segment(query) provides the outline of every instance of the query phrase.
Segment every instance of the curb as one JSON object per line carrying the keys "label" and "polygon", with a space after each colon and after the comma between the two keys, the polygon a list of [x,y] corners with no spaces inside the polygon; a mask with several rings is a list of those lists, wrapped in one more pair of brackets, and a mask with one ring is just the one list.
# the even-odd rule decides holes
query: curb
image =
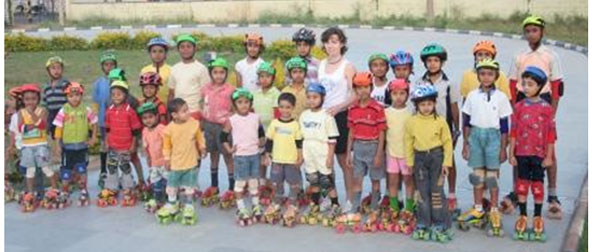
{"label": "curb", "polygon": [[580,240],[583,231],[584,225],[588,210],[588,175],[586,174],[584,181],[580,190],[579,196],[575,203],[577,208],[571,218],[569,226],[560,251],[567,252],[577,252],[579,248]]}
{"label": "curb", "polygon": [[[115,26],[70,27],[50,28],[24,29],[11,29],[9,33],[34,33],[64,31],[72,31],[77,30],[81,31],[90,30],[120,30],[143,29],[148,29],[165,28],[169,29],[218,27],[227,28],[240,28],[244,27],[255,28],[282,28],[300,28],[309,26],[302,24],[238,24],[232,23],[230,24],[174,24],[152,25],[141,25],[133,26],[129,25]],[[351,28],[352,29],[392,30],[415,31],[435,32],[446,33],[497,37],[520,40],[524,39],[523,35],[496,32],[472,30],[462,30],[442,28],[422,27],[398,26],[383,26],[363,25],[351,24],[353,25],[341,24],[337,26],[343,29]],[[588,55],[588,48],[583,46],[561,41],[549,39],[544,39],[542,43],[578,52],[586,56]],[[321,28],[330,27],[325,25],[309,25],[311,27]]]}

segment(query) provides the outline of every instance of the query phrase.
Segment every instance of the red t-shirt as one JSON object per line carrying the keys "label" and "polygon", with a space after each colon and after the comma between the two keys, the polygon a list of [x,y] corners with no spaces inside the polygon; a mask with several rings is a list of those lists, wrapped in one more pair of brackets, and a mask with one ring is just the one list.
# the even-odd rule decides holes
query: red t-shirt
{"label": "red t-shirt", "polygon": [[133,132],[135,130],[141,129],[142,125],[135,110],[128,104],[124,104],[119,106],[111,105],[107,110],[105,119],[107,131],[107,140],[109,148],[118,151],[124,151],[129,150],[134,139]]}
{"label": "red t-shirt", "polygon": [[[166,119],[167,117],[167,108],[164,104],[158,97],[154,97],[154,98],[152,101],[157,108],[158,113],[159,117],[165,118],[165,120],[161,120],[158,122],[164,125],[167,125],[168,123]],[[146,102],[144,99],[140,99],[139,103],[141,107],[141,105]]]}
{"label": "red t-shirt", "polygon": [[348,118],[348,128],[352,130],[355,139],[364,140],[377,140],[381,131],[386,130],[386,123],[384,107],[380,105],[376,100],[370,99],[369,103],[364,107],[362,107],[356,102],[349,107]]}
{"label": "red t-shirt", "polygon": [[534,102],[529,99],[523,99],[515,105],[515,109],[511,119],[511,137],[516,139],[515,156],[537,156],[541,158],[545,158],[547,145],[555,142],[556,138],[556,133],[554,117],[554,111],[551,105],[546,101],[541,99],[538,101]]}

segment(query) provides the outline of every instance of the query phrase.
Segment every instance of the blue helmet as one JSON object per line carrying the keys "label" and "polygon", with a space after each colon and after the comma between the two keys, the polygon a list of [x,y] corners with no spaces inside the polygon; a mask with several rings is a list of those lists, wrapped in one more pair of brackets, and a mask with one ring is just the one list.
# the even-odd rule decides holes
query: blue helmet
{"label": "blue helmet", "polygon": [[424,84],[422,85],[418,85],[415,89],[411,94],[411,100],[415,102],[417,102],[423,100],[427,98],[431,98],[436,99],[437,97],[437,92],[434,86],[428,84]]}
{"label": "blue helmet", "polygon": [[535,66],[527,66],[522,74],[522,77],[530,77],[534,79],[539,85],[544,85],[547,81],[547,76],[545,72],[541,69]]}
{"label": "blue helmet", "polygon": [[307,88],[307,93],[310,92],[314,92],[319,94],[323,96],[327,95],[326,94],[326,90],[324,86],[319,83],[310,83]]}
{"label": "blue helmet", "polygon": [[390,66],[393,68],[399,65],[410,64],[411,68],[413,67],[414,60],[411,54],[408,52],[402,50],[398,50],[395,54],[390,55]]}
{"label": "blue helmet", "polygon": [[150,50],[151,47],[157,45],[161,46],[165,48],[165,50],[169,50],[168,49],[170,45],[169,44],[166,40],[161,37],[155,37],[150,40],[147,45],[147,49]]}

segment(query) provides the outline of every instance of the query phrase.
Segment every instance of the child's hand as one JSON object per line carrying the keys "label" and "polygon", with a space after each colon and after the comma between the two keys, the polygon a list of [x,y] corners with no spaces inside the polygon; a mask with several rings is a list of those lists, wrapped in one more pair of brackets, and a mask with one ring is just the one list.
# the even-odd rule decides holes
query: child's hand
{"label": "child's hand", "polygon": [[346,160],[345,163],[346,161],[346,165],[348,168],[352,168],[353,167],[353,163],[352,156],[351,154],[347,154]]}
{"label": "child's hand", "polygon": [[136,149],[136,143],[135,139],[134,139],[129,150],[129,153],[134,153]]}
{"label": "child's hand", "polygon": [[504,163],[507,159],[507,154],[506,149],[502,149],[501,148],[499,157],[500,163],[500,164]]}
{"label": "child's hand", "polygon": [[91,136],[93,137],[88,141],[88,147],[91,148],[95,145],[97,140],[95,136]]}
{"label": "child's hand", "polygon": [[199,149],[200,155],[202,158],[205,158],[207,155],[206,147],[203,147]]}
{"label": "child's hand", "polygon": [[326,160],[326,167],[329,169],[333,169],[333,157],[329,157],[329,155]]}
{"label": "child's hand", "polygon": [[303,159],[302,155],[298,155],[297,162],[296,160],[296,164],[299,168],[303,163]]}
{"label": "child's hand", "polygon": [[165,160],[165,168],[167,171],[171,171],[171,165],[169,160]]}
{"label": "child's hand", "polygon": [[509,163],[513,166],[517,166],[518,164],[516,157],[513,155],[511,155],[509,159]]}
{"label": "child's hand", "polygon": [[553,165],[553,161],[552,158],[548,157],[544,158],[544,159],[542,163],[542,167],[547,168],[552,166]]}
{"label": "child's hand", "polygon": [[267,167],[271,164],[271,159],[268,154],[265,154],[263,157],[262,161],[262,165],[264,166],[268,166]]}
{"label": "child's hand", "polygon": [[468,144],[465,144],[463,145],[462,156],[464,160],[468,160],[470,155],[470,149]]}
{"label": "child's hand", "polygon": [[233,145],[235,146],[229,148],[228,151],[229,153],[233,155],[237,150],[237,145]]}
{"label": "child's hand", "polygon": [[376,154],[375,158],[374,159],[374,164],[373,164],[375,168],[380,168],[382,164],[383,157],[382,156],[384,155],[380,154]]}
{"label": "child's hand", "polygon": [[409,174],[413,174],[413,166],[407,166],[407,169]]}
{"label": "child's hand", "polygon": [[448,176],[450,167],[444,166],[442,166],[442,175],[444,176]]}

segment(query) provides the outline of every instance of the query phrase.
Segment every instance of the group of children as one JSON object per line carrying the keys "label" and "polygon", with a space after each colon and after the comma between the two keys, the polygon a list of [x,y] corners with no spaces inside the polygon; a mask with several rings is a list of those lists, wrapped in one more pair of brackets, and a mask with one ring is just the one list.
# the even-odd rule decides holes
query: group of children
{"label": "group of children", "polygon": [[[170,44],[161,38],[152,38],[147,47],[153,63],[142,70],[139,81],[143,96],[140,100],[133,97],[122,69],[117,68],[117,57],[111,52],[103,54],[100,63],[104,75],[97,79],[93,87],[94,109],[82,104],[84,86],[62,78],[63,62],[59,57],[51,57],[45,66],[51,79],[42,90],[35,84],[26,84],[9,90],[17,109],[11,119],[11,150],[20,149],[20,165],[25,172],[26,190],[22,200],[25,211],[33,211],[36,205],[34,182],[36,168],[40,168],[52,183],[41,201],[44,206],[68,205],[72,181],[78,181],[80,205],[88,205],[87,179],[88,149],[99,140],[102,144],[99,206],[115,205],[121,190],[123,206],[134,206],[139,196],[135,185],[152,191],[153,197],[145,203],[145,209],[155,213],[162,224],[179,218],[185,224],[194,224],[197,218],[193,203],[197,193],[200,160],[208,154],[210,158],[211,185],[201,197],[205,199],[219,198],[218,168],[220,155],[225,159],[229,181],[228,189],[221,197],[221,207],[236,205],[238,222],[244,226],[260,220],[274,222],[282,218],[285,225],[293,226],[297,222],[333,224],[342,232],[346,226],[357,230],[374,231],[379,227],[411,234],[416,239],[431,239],[444,242],[452,238],[451,227],[454,190],[455,185],[450,185],[450,201],[445,198],[444,185],[447,176],[456,176],[453,149],[462,129],[464,141],[462,155],[472,169],[469,179],[474,188],[474,207],[458,217],[460,229],[489,220],[489,235],[502,235],[501,213],[498,204],[500,164],[508,160],[516,169],[515,191],[521,215],[515,226],[515,236],[521,240],[527,237],[526,198],[530,187],[535,203],[532,238],[539,239],[544,235],[541,213],[544,191],[544,168],[555,164],[554,145],[556,134],[554,116],[558,99],[562,93],[562,84],[556,70],[534,65],[529,61],[516,62],[511,74],[520,81],[509,85],[496,60],[496,48],[492,41],[480,41],[474,47],[475,68],[464,73],[460,88],[452,83],[442,69],[448,57],[445,49],[439,44],[428,44],[419,54],[427,72],[414,83],[410,81],[414,60],[410,53],[402,50],[388,56],[379,52],[368,57],[369,71],[355,74],[351,84],[356,98],[348,108],[347,159],[339,161],[352,168],[351,192],[348,206],[340,206],[334,178],[334,148],[340,134],[334,117],[322,107],[328,91],[317,79],[319,61],[309,55],[316,39],[312,31],[302,28],[293,37],[299,55],[285,62],[287,86],[281,91],[274,86],[276,69],[259,56],[265,48],[263,38],[256,34],[247,34],[244,41],[247,57],[234,64],[238,88],[226,82],[230,64],[221,56],[211,60],[206,67],[194,59],[196,39],[186,34],[178,36],[175,43],[182,61],[171,68],[164,62]],[[526,18],[523,27],[533,52],[539,47],[545,24],[540,17]],[[140,146],[149,168],[149,177],[145,182],[137,152]],[[368,174],[371,181],[371,194],[361,201],[364,177]],[[60,169],[61,190],[53,168],[55,157],[61,157]],[[382,198],[381,182],[387,180],[387,196]],[[137,170],[138,182],[133,179],[131,162]],[[390,68],[395,76],[389,82],[386,76]],[[399,193],[403,183],[405,187],[405,201]],[[483,198],[484,190],[489,190],[490,200]],[[304,188],[302,169],[309,187]],[[289,191],[286,197],[284,186],[287,182]],[[246,207],[247,195],[252,207]],[[552,89],[544,91],[550,81]],[[309,205],[300,213],[307,200]]]}

